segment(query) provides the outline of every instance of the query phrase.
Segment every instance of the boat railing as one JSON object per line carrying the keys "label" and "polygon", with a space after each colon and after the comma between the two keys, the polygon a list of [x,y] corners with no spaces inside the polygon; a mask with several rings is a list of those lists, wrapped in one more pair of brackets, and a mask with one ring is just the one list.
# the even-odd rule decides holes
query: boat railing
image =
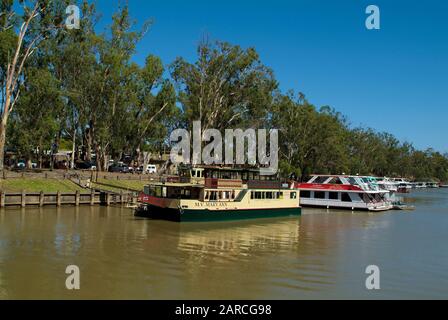
{"label": "boat railing", "polygon": [[241,188],[243,183],[241,179],[227,179],[209,178],[205,178],[205,187],[210,188]]}
{"label": "boat railing", "polygon": [[259,180],[258,180],[249,180],[246,182],[249,189],[282,189],[289,188],[289,184],[285,184],[280,181]]}

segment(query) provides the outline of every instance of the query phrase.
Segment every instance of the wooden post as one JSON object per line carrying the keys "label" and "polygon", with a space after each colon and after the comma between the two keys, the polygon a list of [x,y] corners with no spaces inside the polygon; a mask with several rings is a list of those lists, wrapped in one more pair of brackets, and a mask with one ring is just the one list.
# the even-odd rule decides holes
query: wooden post
{"label": "wooden post", "polygon": [[80,191],[78,190],[76,191],[75,200],[75,205],[77,208],[80,204]]}
{"label": "wooden post", "polygon": [[59,190],[57,193],[57,206],[60,207],[61,205],[61,194]]}
{"label": "wooden post", "polygon": [[95,191],[92,189],[91,191],[90,204],[92,207],[95,203]]}
{"label": "wooden post", "polygon": [[26,196],[25,191],[22,191],[21,198],[21,207],[24,208],[26,207]]}
{"label": "wooden post", "polygon": [[0,192],[0,207],[3,208],[5,207],[5,195],[1,190]]}
{"label": "wooden post", "polygon": [[124,203],[124,198],[123,191],[122,189],[120,192],[120,201],[122,207]]}
{"label": "wooden post", "polygon": [[44,206],[44,192],[42,191],[40,192],[39,201],[39,206],[42,207]]}
{"label": "wooden post", "polygon": [[111,197],[109,193],[107,192],[105,193],[106,201],[106,206],[110,206]]}

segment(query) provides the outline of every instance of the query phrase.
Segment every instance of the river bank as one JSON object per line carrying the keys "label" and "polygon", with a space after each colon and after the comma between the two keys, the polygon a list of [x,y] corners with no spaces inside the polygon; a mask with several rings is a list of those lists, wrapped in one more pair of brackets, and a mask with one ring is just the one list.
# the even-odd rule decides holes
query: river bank
{"label": "river bank", "polygon": [[18,193],[22,192],[31,193],[41,192],[48,193],[55,193],[59,192],[63,193],[88,192],[92,189],[99,191],[103,191],[115,193],[126,192],[138,192],[142,190],[145,185],[152,181],[158,181],[159,177],[154,175],[128,174],[112,173],[104,172],[98,173],[90,171],[60,170],[46,171],[36,172],[32,171],[14,172],[9,171],[4,173],[0,179],[0,191],[4,193]]}

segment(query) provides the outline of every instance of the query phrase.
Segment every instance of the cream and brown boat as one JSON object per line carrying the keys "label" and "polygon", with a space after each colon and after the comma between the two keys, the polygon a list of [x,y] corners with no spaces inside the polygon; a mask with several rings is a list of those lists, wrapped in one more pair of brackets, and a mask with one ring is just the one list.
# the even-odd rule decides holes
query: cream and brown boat
{"label": "cream and brown boat", "polygon": [[211,168],[201,169],[201,179],[195,179],[188,181],[180,178],[180,182],[173,182],[159,183],[146,186],[139,197],[140,206],[136,209],[136,215],[179,222],[192,221],[235,220],[240,219],[263,218],[283,216],[300,215],[301,211],[299,203],[299,191],[291,188],[289,184],[281,182],[274,177],[260,175],[259,171],[251,169]]}

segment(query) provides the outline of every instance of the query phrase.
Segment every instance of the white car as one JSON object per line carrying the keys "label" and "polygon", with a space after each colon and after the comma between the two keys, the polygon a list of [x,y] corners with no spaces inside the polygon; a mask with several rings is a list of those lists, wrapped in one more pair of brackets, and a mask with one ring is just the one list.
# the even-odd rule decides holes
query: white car
{"label": "white car", "polygon": [[157,173],[157,169],[155,165],[153,165],[149,164],[148,166],[147,164],[146,173],[150,174],[154,174]]}

